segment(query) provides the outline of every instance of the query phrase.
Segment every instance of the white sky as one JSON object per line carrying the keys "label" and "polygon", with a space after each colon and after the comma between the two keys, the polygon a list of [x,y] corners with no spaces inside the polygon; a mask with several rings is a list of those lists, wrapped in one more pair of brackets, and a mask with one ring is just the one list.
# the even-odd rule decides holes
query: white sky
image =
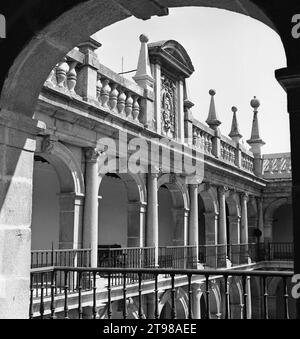
{"label": "white sky", "polygon": [[204,123],[207,118],[210,99],[208,92],[210,88],[217,89],[216,104],[219,118],[222,122],[221,128],[222,134],[228,135],[230,131],[232,115],[231,109],[233,105],[238,107],[238,117],[241,133],[246,141],[250,138],[253,113],[249,103],[255,94],[260,99],[261,103],[259,118],[261,137],[267,143],[263,148],[263,153],[274,153],[290,151],[289,117],[287,111],[286,95],[274,77],[275,70],[286,66],[286,60],[283,46],[279,37],[274,31],[262,23],[246,16],[223,10],[197,7],[191,8],[171,9],[168,17],[154,17],[150,20],[144,21],[133,18],[127,19],[102,30],[94,36],[104,45],[97,51],[100,62],[116,72],[122,72],[122,55],[124,59],[124,71],[136,69],[140,46],[139,35],[143,33],[147,34],[151,42],[162,40],[174,39],[183,45],[190,56],[196,72],[187,80],[191,100],[196,104],[192,110],[194,117]]}

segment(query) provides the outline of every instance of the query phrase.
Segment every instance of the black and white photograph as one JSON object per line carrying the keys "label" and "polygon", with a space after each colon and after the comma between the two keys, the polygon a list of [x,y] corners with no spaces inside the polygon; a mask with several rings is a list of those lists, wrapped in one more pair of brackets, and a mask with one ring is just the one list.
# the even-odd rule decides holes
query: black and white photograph
{"label": "black and white photograph", "polygon": [[23,0],[1,0],[0,15],[0,319],[51,320],[93,320],[99,336],[199,335],[204,320],[300,319],[300,173],[297,169],[300,151],[300,0]]}

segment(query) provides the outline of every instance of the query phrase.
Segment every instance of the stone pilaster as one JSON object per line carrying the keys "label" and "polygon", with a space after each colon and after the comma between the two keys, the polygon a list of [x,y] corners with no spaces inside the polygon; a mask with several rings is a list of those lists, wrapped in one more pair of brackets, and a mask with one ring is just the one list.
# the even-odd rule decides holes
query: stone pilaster
{"label": "stone pilaster", "polygon": [[78,73],[77,86],[76,90],[78,95],[82,96],[84,100],[88,102],[92,102],[92,103],[97,101],[97,84],[98,76],[97,71],[99,68],[99,61],[95,50],[101,47],[101,44],[94,39],[89,37],[89,40],[79,45],[79,49],[85,56],[83,65]]}
{"label": "stone pilaster", "polygon": [[217,266],[217,254],[218,254],[216,245],[218,244],[218,214],[214,212],[210,212],[212,213],[206,213],[204,214],[205,218],[205,227],[206,245],[208,245],[205,250],[206,261],[206,265],[212,268],[216,268]]}
{"label": "stone pilaster", "polygon": [[178,142],[181,142],[179,143],[184,144],[185,133],[184,126],[184,87],[183,80],[179,80],[178,83],[178,124],[177,128]]}
{"label": "stone pilaster", "polygon": [[128,208],[128,247],[144,247],[145,245],[145,222],[146,208],[146,204],[140,203],[135,203],[137,202],[131,203],[129,201]]}
{"label": "stone pilaster", "polygon": [[1,110],[0,115],[0,258],[0,319],[15,319],[28,318],[30,275],[30,270],[31,230],[33,173],[34,154],[36,147],[36,143],[35,139],[40,130],[34,125],[36,122],[21,115]]}
{"label": "stone pilaster", "polygon": [[154,104],[155,108],[154,107],[156,125],[156,129],[157,133],[161,134],[162,133],[161,124],[161,67],[160,63],[157,62],[154,66],[154,80],[155,78],[154,88],[155,100]]}

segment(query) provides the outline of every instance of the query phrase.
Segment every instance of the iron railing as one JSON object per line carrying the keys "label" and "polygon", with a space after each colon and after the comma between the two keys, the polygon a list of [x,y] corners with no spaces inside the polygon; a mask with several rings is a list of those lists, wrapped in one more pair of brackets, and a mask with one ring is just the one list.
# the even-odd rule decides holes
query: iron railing
{"label": "iron railing", "polygon": [[[196,281],[202,283],[204,287],[206,319],[210,319],[210,304],[209,297],[211,292],[210,285],[212,280],[221,279],[224,287],[222,291],[225,308],[223,318],[231,319],[230,303],[231,285],[232,277],[241,279],[243,305],[241,314],[244,319],[249,318],[248,311],[248,295],[247,278],[259,278],[262,298],[262,318],[269,319],[269,291],[268,287],[269,279],[276,277],[281,279],[283,284],[282,295],[282,300],[284,307],[284,318],[289,318],[288,301],[288,280],[293,276],[292,272],[220,270],[140,269],[110,268],[99,268],[95,269],[87,268],[59,267],[32,269],[31,274],[29,317],[32,319],[37,317],[43,319],[48,318],[55,319],[58,312],[64,319],[70,319],[70,309],[74,310],[72,317],[83,319],[83,307],[89,305],[92,309],[92,319],[98,319],[99,304],[106,305],[106,310],[102,317],[113,318],[112,305],[113,300],[122,300],[122,311],[124,320],[128,318],[128,298],[134,292],[138,300],[138,318],[145,319],[142,306],[143,295],[153,293],[155,301],[154,314],[147,317],[159,319],[159,291],[162,276],[168,276],[168,282],[171,293],[171,319],[177,319],[176,301],[177,283],[177,278],[186,279],[188,302],[188,318],[193,319],[192,306],[192,284]],[[112,279],[113,275],[120,275],[122,284],[120,288],[112,286]],[[128,277],[133,275],[139,278],[133,285]],[[35,278],[38,274],[41,278],[39,287],[35,285]],[[57,286],[58,277],[63,277],[63,286]],[[103,282],[99,284],[100,276],[106,276]],[[149,276],[153,276],[152,285],[149,285]],[[168,288],[165,277],[164,279],[164,288]],[[75,285],[72,279],[76,275],[77,279]]]}
{"label": "iron railing", "polygon": [[39,268],[53,266],[58,266],[79,267],[90,267],[91,259],[91,249],[72,249],[56,250],[52,249],[50,250],[39,250],[31,252],[31,268]]}
{"label": "iron railing", "polygon": [[252,250],[253,256],[254,256],[255,249],[254,249],[256,246],[256,253],[255,260],[258,261],[293,261],[294,259],[294,244],[292,243],[276,243],[270,242],[268,243],[260,243],[256,244]]}

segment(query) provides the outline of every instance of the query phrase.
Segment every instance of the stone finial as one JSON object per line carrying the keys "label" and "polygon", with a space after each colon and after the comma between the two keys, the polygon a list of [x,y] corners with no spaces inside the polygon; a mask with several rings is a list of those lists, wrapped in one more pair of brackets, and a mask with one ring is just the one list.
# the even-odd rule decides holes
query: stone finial
{"label": "stone finial", "polygon": [[141,87],[145,89],[148,89],[153,87],[154,80],[151,73],[150,61],[149,57],[148,48],[147,44],[149,40],[147,36],[143,34],[141,34],[139,40],[140,38],[141,45],[138,63],[137,70],[135,75],[133,78],[137,84]]}
{"label": "stone finial", "polygon": [[236,114],[238,110],[235,106],[232,107],[233,117],[232,122],[231,131],[229,135],[229,137],[233,140],[238,143],[242,137],[242,136],[239,129],[239,125],[237,120],[237,116]]}
{"label": "stone finial", "polygon": [[261,139],[259,130],[258,113],[258,109],[260,106],[260,101],[254,96],[250,103],[251,107],[254,109],[254,113],[252,127],[251,138],[247,142],[251,147],[251,151],[255,154],[261,155],[261,147],[265,145],[265,142]]}
{"label": "stone finial", "polygon": [[211,96],[211,100],[210,105],[208,118],[207,118],[206,122],[209,126],[211,128],[215,130],[216,130],[221,123],[221,122],[218,118],[215,106],[215,102],[214,97],[216,95],[216,91],[212,89],[208,92]]}

